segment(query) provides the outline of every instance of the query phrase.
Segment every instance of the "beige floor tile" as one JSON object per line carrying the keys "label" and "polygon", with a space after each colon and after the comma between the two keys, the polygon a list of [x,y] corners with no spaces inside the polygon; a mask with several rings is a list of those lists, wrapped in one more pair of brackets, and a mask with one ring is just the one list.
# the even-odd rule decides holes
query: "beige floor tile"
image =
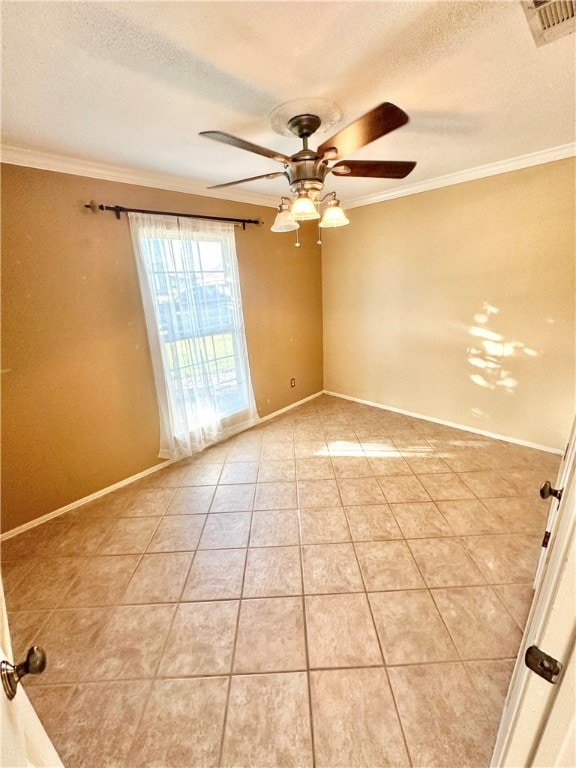
{"label": "beige floor tile", "polygon": [[485,499],[483,503],[489,511],[499,516],[503,521],[503,528],[506,532],[544,534],[548,510],[543,501],[537,498],[517,498]]}
{"label": "beige floor tile", "polygon": [[412,475],[413,473],[411,468],[404,458],[398,454],[398,452],[393,449],[390,453],[397,453],[396,455],[381,456],[377,455],[377,451],[372,451],[368,450],[369,462],[374,475],[379,476],[393,476]]}
{"label": "beige floor tile", "polygon": [[252,511],[255,489],[255,484],[231,484],[229,485],[219,485],[216,489],[210,509],[211,513],[239,512]]}
{"label": "beige floor tile", "polygon": [[174,602],[179,600],[192,560],[192,553],[171,553],[147,554],[142,557],[120,602],[126,604]]}
{"label": "beige floor tile", "polygon": [[224,466],[219,479],[219,485],[230,484],[255,484],[257,479],[259,468],[259,461],[244,461],[232,462],[228,461]]}
{"label": "beige floor tile", "polygon": [[205,485],[203,486],[195,486],[185,487],[177,489],[166,511],[166,515],[187,515],[206,514],[210,509],[216,486],[212,485]]}
{"label": "beige floor tile", "polygon": [[292,438],[288,440],[284,440],[264,441],[262,445],[261,458],[264,461],[290,459],[294,459],[294,442]]}
{"label": "beige floor tile", "polygon": [[223,463],[218,462],[210,464],[205,463],[194,462],[188,468],[181,482],[181,486],[214,486],[218,483],[223,467]]}
{"label": "beige floor tile", "polygon": [[301,509],[300,514],[301,538],[303,544],[312,544],[346,542],[351,540],[350,531],[344,511],[340,505],[336,507],[322,507],[306,509]]}
{"label": "beige floor tile", "polygon": [[305,670],[307,662],[304,629],[304,611],[301,597],[283,597],[246,600],[241,603],[233,673],[271,672]]}
{"label": "beige floor tile", "polygon": [[365,591],[354,548],[351,543],[339,543],[337,544],[329,544],[307,545],[302,547],[302,557],[304,588],[304,594],[316,594]]}
{"label": "beige floor tile", "polygon": [[166,511],[175,493],[175,489],[164,489],[136,490],[128,492],[128,501],[122,513],[122,517],[147,517],[162,516]]}
{"label": "beige floor tile", "polygon": [[226,767],[255,766],[262,768],[306,768],[313,765],[307,675],[301,672],[279,674],[239,676],[232,677],[221,764]]}
{"label": "beige floor tile", "polygon": [[287,546],[300,544],[299,525],[299,518],[297,510],[267,510],[253,512],[249,544],[252,547]]}
{"label": "beige floor tile", "polygon": [[140,560],[141,555],[119,555],[117,556],[98,556],[89,558],[76,579],[62,598],[61,607],[81,607],[114,605],[119,603]]}
{"label": "beige floor tile", "polygon": [[455,663],[394,667],[389,670],[390,681],[414,768],[484,768],[488,765],[493,743],[492,727],[488,721],[462,664]]}
{"label": "beige floor tile", "polygon": [[98,555],[119,555],[144,553],[161,519],[160,517],[143,517],[145,518],[122,519],[118,520],[98,549]]}
{"label": "beige floor tile", "polygon": [[410,764],[387,677],[384,668],[325,670],[311,672],[310,677],[316,768],[372,768],[376,766],[387,766],[399,768]]}
{"label": "beige floor tile", "polygon": [[42,524],[17,535],[2,541],[2,557],[3,561],[26,559],[45,556],[46,551],[54,541],[68,529],[72,523],[71,515],[65,515],[60,519],[49,520]]}
{"label": "beige floor tile", "polygon": [[454,532],[434,502],[411,502],[391,505],[391,509],[405,538],[427,538],[443,536],[452,536]]}
{"label": "beige floor tile", "polygon": [[483,709],[489,721],[492,725],[494,736],[496,735],[497,727],[500,721],[515,662],[514,658],[506,660],[474,661],[465,662],[464,666],[469,674]]}
{"label": "beige floor tile", "polygon": [[384,504],[376,504],[372,505],[352,506],[345,507],[345,511],[353,541],[373,541],[402,538],[402,533],[388,505]]}
{"label": "beige floor tile", "polygon": [[131,488],[139,489],[148,489],[177,488],[181,483],[189,465],[185,459],[184,461],[175,463],[151,473],[131,484]]}
{"label": "beige floor tile", "polygon": [[106,625],[101,633],[93,654],[85,665],[84,680],[113,680],[152,677],[157,669],[164,643],[176,609],[174,605],[141,605],[114,607]]}
{"label": "beige floor tile", "polygon": [[147,548],[147,552],[174,552],[191,551],[196,548],[206,519],[206,515],[170,515],[164,517],[160,522]]}
{"label": "beige floor tile", "polygon": [[265,483],[281,481],[293,482],[296,480],[295,459],[282,459],[280,460],[261,461],[258,473],[258,483]]}
{"label": "beige floor tile", "polygon": [[61,605],[65,592],[81,572],[86,563],[86,558],[65,557],[67,558],[54,558],[43,560],[35,560],[34,566],[22,580],[18,587],[5,596],[6,604],[9,610],[27,610],[55,608]]}
{"label": "beige floor tile", "polygon": [[222,677],[181,680],[167,680],[154,682],[144,715],[138,727],[126,764],[132,767],[157,766],[200,766],[208,768],[218,764],[229,679]]}
{"label": "beige floor tile", "polygon": [[42,629],[52,612],[51,610],[43,611],[39,610],[31,611],[11,611],[8,618],[12,650],[15,663],[19,663],[21,659],[25,658],[28,648],[32,645],[42,645]]}
{"label": "beige floor tile", "polygon": [[470,535],[500,533],[506,531],[506,523],[500,515],[488,509],[480,500],[474,499],[451,501],[441,501],[437,502],[438,507],[456,534],[461,535]]}
{"label": "beige floor tile", "polygon": [[2,558],[1,565],[1,576],[3,585],[4,595],[6,595],[16,588],[31,571],[35,566],[35,560],[31,559],[22,559],[10,561]]}
{"label": "beige floor tile", "polygon": [[430,496],[434,501],[445,500],[454,500],[466,498],[474,498],[474,494],[460,479],[455,473],[438,473],[436,474],[424,474],[418,475],[418,478]]}
{"label": "beige floor tile", "polygon": [[412,475],[396,475],[394,476],[387,476],[378,478],[386,500],[391,504],[396,503],[426,501],[430,501],[430,497],[416,476]]}
{"label": "beige floor tile", "polygon": [[252,444],[233,446],[230,449],[227,456],[227,462],[240,462],[259,461],[261,450],[261,439]]}
{"label": "beige floor tile", "polygon": [[256,487],[256,494],[254,504],[254,510],[294,509],[298,506],[297,499],[296,486],[296,482],[285,482],[280,481],[274,482],[258,483]]}
{"label": "beige floor tile", "polygon": [[430,587],[457,586],[476,585],[485,583],[485,579],[458,539],[454,538],[431,538],[429,539],[414,539],[407,542],[426,583]]}
{"label": "beige floor tile", "polygon": [[479,586],[441,589],[432,589],[432,596],[462,658],[466,660],[507,658],[516,657],[522,635],[516,623],[508,613],[503,610],[502,604],[492,588]]}
{"label": "beige floor tile", "polygon": [[114,518],[103,519],[75,522],[58,536],[52,542],[47,548],[45,555],[59,557],[93,555],[114,524]]}
{"label": "beige floor tile", "polygon": [[356,543],[355,547],[367,591],[402,590],[426,587],[420,574],[415,561],[405,541],[381,541],[379,542],[364,542]]}
{"label": "beige floor tile", "polygon": [[336,478],[350,478],[373,477],[374,474],[367,458],[363,456],[336,456],[332,458],[332,463]]}
{"label": "beige floor tile", "polygon": [[470,472],[458,474],[460,478],[471,491],[479,498],[495,498],[510,497],[518,495],[517,489],[515,488],[502,477],[500,473],[495,470],[486,470],[482,471]]}
{"label": "beige floor tile", "polygon": [[110,609],[102,608],[74,608],[76,609],[55,610],[41,629],[41,646],[46,652],[48,662],[42,675],[35,676],[31,675],[27,680],[27,685],[67,683],[79,681],[86,671],[87,662],[110,615]]}
{"label": "beige floor tile", "polygon": [[[223,745],[226,698],[232,684],[223,765],[304,766],[312,761],[310,714],[314,718],[317,766],[333,768],[406,764],[403,739],[398,739],[397,702],[414,767],[487,765],[512,663],[533,594],[531,585],[549,505],[537,497],[543,479],[555,477],[559,457],[329,396],[323,395],[274,419],[2,543],[3,576],[16,656],[23,656],[32,642],[48,647],[50,672],[23,681],[67,767],[161,765],[165,768],[216,765]],[[470,581],[476,567],[490,586],[451,586]],[[52,685],[47,674],[64,681],[83,668],[86,678]],[[307,589],[361,590],[303,595],[303,572]],[[393,683],[396,703],[391,700],[382,651]],[[426,590],[420,567],[433,586]],[[122,605],[122,600],[155,601]]]}
{"label": "beige floor tile", "polygon": [[524,630],[528,616],[534,598],[534,594],[533,582],[526,584],[512,584],[500,585],[493,587],[496,591],[521,629]]}
{"label": "beige floor tile", "polygon": [[249,549],[247,558],[243,592],[243,597],[272,597],[297,595],[302,594],[302,585],[300,555],[299,547],[286,547],[254,548]]}
{"label": "beige floor tile", "polygon": [[182,600],[187,601],[212,600],[221,600],[237,598],[241,596],[246,556],[246,549],[224,549],[222,550],[214,550],[198,551],[195,556],[182,595]]}
{"label": "beige floor tile", "polygon": [[108,493],[69,512],[61,517],[62,521],[77,522],[97,519],[110,518],[114,519],[120,516],[128,500],[129,492],[128,488],[122,488],[116,491]]}
{"label": "beige floor tile", "polygon": [[298,500],[298,507],[303,508],[332,507],[342,505],[341,499],[336,480],[332,479],[322,479],[320,480],[299,480],[297,484]]}
{"label": "beige floor tile", "polygon": [[442,458],[433,455],[413,456],[408,455],[406,460],[411,470],[417,475],[422,474],[449,473],[452,471],[446,462]]}
{"label": "beige floor tile", "polygon": [[208,549],[239,548],[246,547],[248,543],[251,517],[251,512],[231,512],[227,513],[218,513],[209,515],[204,527],[198,546],[202,550]]}
{"label": "beige floor tile", "polygon": [[338,485],[343,504],[346,506],[352,506],[370,504],[381,504],[385,502],[384,496],[376,478],[369,477],[354,479],[344,479],[338,480]]}
{"label": "beige floor tile", "polygon": [[541,469],[532,467],[524,469],[499,469],[499,473],[507,483],[513,487],[518,495],[526,495],[536,493],[545,479],[550,479],[550,481],[557,476],[557,470],[552,472],[549,478],[544,478],[543,473]]}
{"label": "beige floor tile", "polygon": [[525,583],[531,581],[534,577],[541,548],[541,536],[517,534],[502,534],[489,536],[468,536],[462,539],[472,558],[490,583]]}
{"label": "beige floor tile", "polygon": [[66,713],[66,717],[59,730],[55,732],[55,745],[64,764],[76,768],[93,768],[97,766],[126,766],[128,753],[144,708],[148,699],[151,683],[143,680],[128,680],[83,684],[76,687],[71,696]]}
{"label": "beige floor tile", "polygon": [[410,664],[453,660],[459,658],[456,649],[432,599],[427,590],[401,591],[370,593],[369,598],[386,665]]}
{"label": "beige floor tile", "polygon": [[[335,477],[331,459],[327,457],[318,457],[313,454],[311,457],[302,458],[296,458],[296,471],[298,481],[305,480],[332,479]],[[296,448],[296,455],[298,456],[298,445]]]}
{"label": "beige floor tile", "polygon": [[306,596],[305,601],[309,663],[311,668],[351,667],[381,665],[383,662],[367,599],[365,594],[341,594],[339,595],[324,595]]}
{"label": "beige floor tile", "polygon": [[179,605],[167,638],[161,662],[157,674],[163,677],[182,677],[194,675],[210,675],[229,674],[231,670],[233,648],[236,631],[239,601],[212,601],[210,602],[184,603]]}
{"label": "beige floor tile", "polygon": [[354,456],[363,457],[364,453],[357,436],[342,438],[342,436],[327,438],[328,453],[332,458],[337,457],[349,457]]}
{"label": "beige floor tile", "polygon": [[28,697],[42,724],[48,733],[58,730],[67,719],[68,706],[72,693],[75,688],[75,684],[64,684],[62,685],[45,685],[27,686],[26,692]]}

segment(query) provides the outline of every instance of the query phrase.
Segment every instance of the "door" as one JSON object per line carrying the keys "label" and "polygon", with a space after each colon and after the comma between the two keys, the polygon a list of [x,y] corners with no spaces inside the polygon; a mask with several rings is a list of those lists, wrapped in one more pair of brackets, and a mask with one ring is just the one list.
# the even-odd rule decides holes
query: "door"
{"label": "door", "polygon": [[[0,768],[62,768],[62,763],[34,710],[23,687],[19,684],[14,698],[10,701],[0,686],[1,748],[1,759]],[[2,584],[0,579],[0,660],[7,660],[13,663],[6,609]]]}
{"label": "door", "polygon": [[[539,575],[535,595],[509,689],[491,762],[492,768],[508,766],[545,766],[549,768],[556,766],[574,767],[575,720],[574,705],[574,648],[576,632],[575,597],[576,586],[576,493],[574,435],[574,428],[558,478],[564,493],[553,511],[553,527],[549,545]],[[559,661],[563,667],[556,683],[548,682],[525,665],[525,651],[533,646]]]}
{"label": "door", "polygon": [[[534,589],[537,590],[542,578],[551,545],[557,532],[558,516],[560,501],[557,497],[553,496],[546,527],[546,531],[534,582]],[[574,465],[576,454],[576,419],[575,417],[567,445],[562,460],[555,485],[555,489],[563,489],[566,485],[570,468]]]}

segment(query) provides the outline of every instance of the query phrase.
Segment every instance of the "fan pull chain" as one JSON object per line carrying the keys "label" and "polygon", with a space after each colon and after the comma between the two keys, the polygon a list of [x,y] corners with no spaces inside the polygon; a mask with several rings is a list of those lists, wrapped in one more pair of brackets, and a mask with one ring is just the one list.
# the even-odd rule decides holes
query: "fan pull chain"
{"label": "fan pull chain", "polygon": [[321,235],[321,230],[319,224],[319,220],[318,223],[318,234],[317,245],[321,245],[322,244]]}
{"label": "fan pull chain", "polygon": [[299,236],[299,229],[300,228],[296,229],[296,240],[295,247],[300,247]]}

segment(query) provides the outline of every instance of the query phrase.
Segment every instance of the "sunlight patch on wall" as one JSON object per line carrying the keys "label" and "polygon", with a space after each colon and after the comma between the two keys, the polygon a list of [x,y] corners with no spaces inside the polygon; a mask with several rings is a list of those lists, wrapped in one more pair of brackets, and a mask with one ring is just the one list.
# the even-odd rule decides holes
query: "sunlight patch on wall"
{"label": "sunlight patch on wall", "polygon": [[473,338],[473,344],[467,348],[468,362],[475,370],[470,375],[470,379],[477,385],[485,389],[513,394],[519,383],[518,379],[513,376],[513,359],[520,356],[539,357],[540,353],[536,350],[517,340],[506,340],[502,334],[486,326],[493,323],[493,318],[501,311],[497,308],[484,301],[481,312],[474,315],[473,319],[475,324],[469,327],[469,333]]}

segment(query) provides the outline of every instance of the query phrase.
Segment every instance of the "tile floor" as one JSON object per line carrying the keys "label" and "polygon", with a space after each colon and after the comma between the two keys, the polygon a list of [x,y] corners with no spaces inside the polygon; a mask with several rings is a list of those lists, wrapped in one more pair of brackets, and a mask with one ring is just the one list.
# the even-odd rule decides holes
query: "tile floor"
{"label": "tile floor", "polygon": [[67,768],[248,766],[269,767],[442,766],[488,766],[502,705],[531,599],[531,585],[548,510],[537,494],[541,481],[555,479],[559,457],[323,395],[256,428],[3,543],[3,574],[15,654],[20,657],[33,641],[45,647],[50,665],[41,677],[25,679],[27,691]]}

